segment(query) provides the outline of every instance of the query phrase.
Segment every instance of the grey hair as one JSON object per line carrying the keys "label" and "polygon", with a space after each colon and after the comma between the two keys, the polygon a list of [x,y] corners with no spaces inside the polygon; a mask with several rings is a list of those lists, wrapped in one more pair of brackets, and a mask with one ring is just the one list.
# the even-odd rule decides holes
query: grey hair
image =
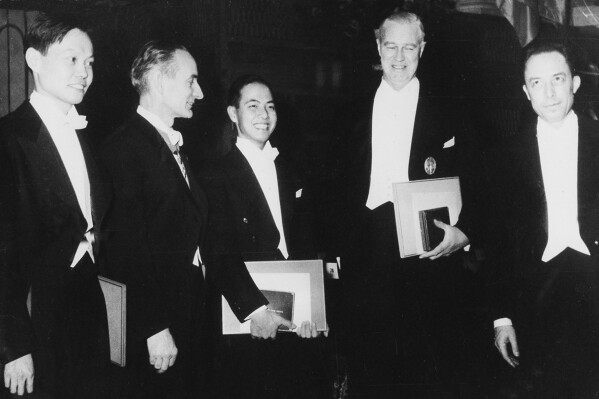
{"label": "grey hair", "polygon": [[419,39],[420,43],[424,42],[425,37],[425,33],[423,24],[419,16],[411,12],[403,11],[395,11],[382,21],[378,28],[373,31],[377,40],[382,41],[384,37],[384,30],[383,25],[388,21],[393,21],[402,24],[417,24],[419,28],[421,34]]}

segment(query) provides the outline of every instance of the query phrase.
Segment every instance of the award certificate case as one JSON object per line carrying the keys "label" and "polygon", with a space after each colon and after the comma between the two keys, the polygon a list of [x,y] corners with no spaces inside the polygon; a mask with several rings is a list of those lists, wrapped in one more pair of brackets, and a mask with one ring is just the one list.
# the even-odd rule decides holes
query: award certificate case
{"label": "award certificate case", "polygon": [[105,299],[108,319],[108,323],[110,346],[110,357],[112,362],[122,367],[126,366],[126,285],[100,276],[98,277]]}
{"label": "award certificate case", "polygon": [[449,211],[449,224],[453,225],[457,222],[462,205],[459,180],[458,176],[448,178],[432,179],[398,183],[393,183],[393,189],[396,227],[401,258],[420,255],[425,252],[420,215],[422,211],[429,211],[438,208],[447,207]]}
{"label": "award certificate case", "polygon": [[[98,276],[99,283],[104,297],[106,306],[109,332],[110,356],[111,362],[122,367],[126,366],[126,285],[109,279],[102,276]],[[27,301],[27,308],[30,315],[31,313],[31,290],[29,290]]]}
{"label": "award certificate case", "polygon": [[[246,266],[258,288],[264,292],[273,291],[279,293],[288,298],[293,294],[292,322],[299,327],[303,321],[310,321],[315,323],[318,331],[326,331],[326,316],[324,286],[324,272],[322,260],[304,260],[302,261],[281,261],[245,262]],[[234,314],[225,298],[222,296],[222,329],[223,335],[240,334],[250,334],[250,320],[240,323]]]}

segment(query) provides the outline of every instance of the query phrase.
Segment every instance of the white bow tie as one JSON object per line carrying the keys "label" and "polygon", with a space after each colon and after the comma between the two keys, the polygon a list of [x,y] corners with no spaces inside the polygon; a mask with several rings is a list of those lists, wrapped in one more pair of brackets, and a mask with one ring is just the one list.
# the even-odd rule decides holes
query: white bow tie
{"label": "white bow tie", "polygon": [[85,129],[88,123],[86,119],[86,116],[72,113],[67,114],[67,115],[65,123],[70,127],[76,130]]}
{"label": "white bow tie", "polygon": [[272,162],[276,159],[279,153],[278,149],[274,147],[266,147],[262,150],[262,154],[264,158],[264,159],[268,160]]}
{"label": "white bow tie", "polygon": [[183,145],[183,139],[181,133],[171,128],[170,128],[164,132],[167,134],[167,135],[172,146],[177,147],[179,147]]}

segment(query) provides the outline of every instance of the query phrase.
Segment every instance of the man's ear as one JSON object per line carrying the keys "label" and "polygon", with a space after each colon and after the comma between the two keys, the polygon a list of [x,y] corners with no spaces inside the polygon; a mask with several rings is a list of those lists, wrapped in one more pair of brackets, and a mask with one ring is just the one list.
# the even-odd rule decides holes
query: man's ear
{"label": "man's ear", "polygon": [[232,122],[236,124],[238,123],[236,109],[234,106],[228,106],[227,108],[227,112]]}
{"label": "man's ear", "polygon": [[374,40],[376,40],[377,50],[380,57],[381,55],[381,43],[379,39],[378,38]]}
{"label": "man's ear", "polygon": [[158,68],[153,68],[148,74],[148,81],[150,90],[154,90],[161,95],[164,94],[164,76]]}
{"label": "man's ear", "polygon": [[25,55],[25,59],[28,66],[34,73],[39,73],[39,72],[41,65],[41,59],[42,55],[39,51],[31,47],[26,50]]}
{"label": "man's ear", "polygon": [[420,46],[420,52],[419,57],[423,57],[422,56],[426,42],[422,42]]}
{"label": "man's ear", "polygon": [[526,85],[523,85],[522,88],[528,100],[530,101],[530,96],[527,89]]}
{"label": "man's ear", "polygon": [[576,93],[579,88],[581,84],[581,80],[579,76],[578,75],[574,75],[576,76],[573,76],[573,93]]}

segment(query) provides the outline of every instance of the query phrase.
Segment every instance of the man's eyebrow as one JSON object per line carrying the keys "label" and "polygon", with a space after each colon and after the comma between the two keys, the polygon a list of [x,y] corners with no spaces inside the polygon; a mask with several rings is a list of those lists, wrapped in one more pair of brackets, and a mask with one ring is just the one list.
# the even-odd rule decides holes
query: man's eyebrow
{"label": "man's eyebrow", "polygon": [[401,45],[403,47],[408,46],[412,46],[416,47],[419,46],[419,43],[415,42],[399,43],[392,41],[384,41],[383,44],[383,46],[392,45],[400,46]]}
{"label": "man's eyebrow", "polygon": [[[256,102],[260,103],[261,101],[257,99],[251,98],[246,101],[242,103],[245,104],[247,104],[252,102]],[[270,103],[273,103],[274,105],[274,100],[271,100],[264,102],[268,104]]]}

